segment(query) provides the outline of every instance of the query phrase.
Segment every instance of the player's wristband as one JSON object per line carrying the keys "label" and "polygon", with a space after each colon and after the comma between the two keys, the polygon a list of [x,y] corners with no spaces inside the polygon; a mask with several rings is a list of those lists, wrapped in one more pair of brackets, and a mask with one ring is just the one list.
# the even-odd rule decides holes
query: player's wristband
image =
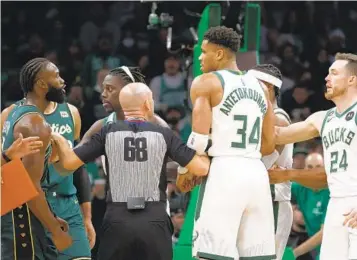
{"label": "player's wristband", "polygon": [[188,171],[188,169],[184,167],[179,166],[178,169],[178,174],[181,175],[186,174]]}
{"label": "player's wristband", "polygon": [[3,151],[2,154],[2,156],[7,163],[11,161],[11,159],[6,155],[6,151]]}

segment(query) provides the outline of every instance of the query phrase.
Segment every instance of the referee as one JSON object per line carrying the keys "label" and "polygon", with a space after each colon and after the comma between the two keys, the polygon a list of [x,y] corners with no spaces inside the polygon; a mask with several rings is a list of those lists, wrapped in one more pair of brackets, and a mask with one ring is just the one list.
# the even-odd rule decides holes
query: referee
{"label": "referee", "polygon": [[154,103],[151,90],[144,83],[132,83],[121,89],[120,98],[126,121],[119,121],[105,126],[86,143],[71,150],[67,144],[66,140],[57,135],[52,136],[57,145],[60,161],[56,163],[56,167],[72,171],[76,169],[85,163],[93,160],[101,155],[105,156],[108,173],[109,188],[107,194],[107,209],[104,217],[101,236],[97,259],[102,260],[172,260],[172,238],[173,229],[171,221],[166,211],[166,193],[167,181],[165,171],[168,157],[177,162],[191,173],[198,176],[206,176],[209,168],[209,158],[196,155],[194,150],[189,148],[169,129],[147,122],[154,110]]}

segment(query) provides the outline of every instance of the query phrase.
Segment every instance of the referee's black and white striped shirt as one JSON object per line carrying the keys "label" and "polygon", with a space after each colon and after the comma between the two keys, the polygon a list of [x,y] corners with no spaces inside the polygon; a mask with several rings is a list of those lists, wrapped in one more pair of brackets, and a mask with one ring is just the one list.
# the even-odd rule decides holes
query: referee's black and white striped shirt
{"label": "referee's black and white striped shirt", "polygon": [[95,160],[99,156],[104,155],[106,159],[106,163],[107,175],[109,179],[109,188],[107,196],[107,202],[127,202],[127,197],[144,197],[149,201],[161,201],[166,202],[166,188],[167,184],[166,173],[166,164],[168,156],[182,166],[186,166],[194,157],[195,151],[187,147],[174,133],[171,129],[166,128],[143,121],[117,121],[105,126],[86,143],[75,148],[74,151],[79,158],[85,163]]}

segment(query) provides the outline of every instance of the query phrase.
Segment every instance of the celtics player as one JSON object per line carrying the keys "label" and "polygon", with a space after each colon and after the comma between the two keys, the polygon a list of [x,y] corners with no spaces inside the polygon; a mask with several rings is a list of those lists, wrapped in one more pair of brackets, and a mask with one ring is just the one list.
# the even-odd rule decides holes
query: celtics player
{"label": "celtics player", "polygon": [[[271,185],[274,211],[275,228],[276,250],[277,259],[281,260],[283,256],[286,245],[287,244],[293,220],[293,213],[290,201],[291,197],[291,182],[289,181],[275,185]],[[276,126],[287,126],[291,123],[290,118],[284,110],[278,107],[277,101],[282,83],[282,75],[279,69],[270,64],[261,64],[248,71],[248,74],[252,75],[263,82],[268,87],[270,99],[273,106],[276,119]],[[293,144],[289,144],[284,146],[276,146],[276,150],[272,154],[262,158],[263,162],[268,170],[273,164],[286,168],[291,168],[293,160]]]}
{"label": "celtics player", "polygon": [[356,174],[357,164],[357,143],[355,139],[357,128],[357,55],[346,53],[336,54],[334,63],[330,66],[328,74],[326,78],[326,89],[325,96],[328,100],[332,100],[337,106],[329,110],[317,112],[313,114],[303,122],[296,123],[286,127],[277,128],[277,144],[284,144],[304,141],[321,135],[324,151],[324,162],[330,193],[330,199],[325,220],[323,231],[323,235],[320,258],[322,260],[337,259],[342,260],[353,259],[357,259],[357,230],[348,227],[349,222],[344,224],[344,214],[353,213],[357,207],[357,178]]}
{"label": "celtics player", "polygon": [[[52,164],[49,167],[49,175],[46,181],[42,183],[42,188],[46,190],[46,197],[49,204],[54,213],[68,222],[69,226],[69,232],[74,242],[71,247],[67,249],[63,252],[59,253],[58,259],[90,259],[91,255],[90,249],[95,245],[95,232],[91,220],[91,187],[88,174],[82,168],[78,169],[75,173],[64,177],[58,173]],[[81,119],[77,108],[70,104],[64,103],[50,102],[43,113],[47,123],[51,126],[53,132],[59,133],[67,139],[72,148],[75,143],[80,141]],[[23,105],[27,100],[24,99],[4,110],[3,116],[6,116],[14,107]],[[80,201],[77,198],[77,189],[79,197]]]}
{"label": "celtics player", "polygon": [[[119,94],[122,88],[126,85],[130,83],[137,82],[145,83],[145,78],[143,74],[141,74],[140,69],[135,67],[130,67],[122,66],[117,68],[112,69],[109,73],[105,78],[102,85],[102,98],[103,106],[108,113],[112,113],[108,117],[99,120],[95,122],[85,134],[82,139],[81,143],[87,142],[93,134],[97,133],[106,123],[124,119],[124,114],[119,101]],[[163,126],[168,126],[166,122],[156,115],[150,120]]]}
{"label": "celtics player", "polygon": [[[201,45],[202,53],[199,58],[201,62],[201,68],[204,74],[194,79],[190,92],[191,100],[193,105],[192,118],[192,131],[187,144],[199,154],[205,153],[209,139],[210,128],[211,130],[212,145],[208,150],[208,155],[212,157],[211,167],[207,179],[203,180],[196,221],[194,229],[197,236],[194,246],[194,255],[202,259],[246,259],[250,258],[269,259],[275,259],[275,243],[273,209],[267,170],[261,160],[262,155],[271,154],[275,148],[275,117],[272,106],[269,100],[269,93],[267,87],[253,76],[248,74],[243,75],[237,65],[237,54],[240,43],[240,36],[232,29],[222,26],[210,28],[205,34]],[[181,168],[179,172],[184,175],[188,170]]]}
{"label": "celtics player", "polygon": [[[22,161],[25,167],[38,190],[39,194],[36,198],[21,206],[9,213],[1,217],[1,255],[2,259],[39,259],[43,260],[52,259],[58,259],[57,250],[62,251],[69,247],[72,243],[72,239],[66,231],[68,230],[68,224],[64,221],[56,217],[52,212],[46,200],[44,191],[42,189],[41,185],[47,181],[49,177],[49,168],[48,166],[52,148],[50,140],[51,136],[51,129],[45,119],[43,114],[46,108],[51,101],[62,103],[64,100],[64,81],[59,75],[58,68],[52,63],[46,59],[42,58],[35,58],[26,63],[21,70],[20,75],[20,84],[24,92],[26,99],[25,103],[15,107],[9,114],[2,129],[2,150],[6,150],[16,139],[21,133],[23,137],[38,136],[43,143],[43,146],[38,153],[24,157]],[[47,232],[51,233],[51,238],[47,236]]]}

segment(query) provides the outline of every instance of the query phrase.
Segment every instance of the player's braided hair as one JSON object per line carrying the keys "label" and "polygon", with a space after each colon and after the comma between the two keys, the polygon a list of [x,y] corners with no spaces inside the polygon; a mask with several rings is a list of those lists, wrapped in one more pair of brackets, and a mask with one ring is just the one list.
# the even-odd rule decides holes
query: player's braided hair
{"label": "player's braided hair", "polygon": [[20,73],[20,77],[19,82],[20,80],[20,85],[23,91],[25,96],[30,92],[33,91],[34,86],[37,74],[39,73],[44,66],[50,62],[50,61],[44,58],[34,58],[26,63],[21,69]]}
{"label": "player's braided hair", "polygon": [[224,26],[217,26],[209,29],[204,35],[204,40],[206,40],[211,43],[215,44],[220,45],[231,50],[232,52],[237,53],[240,47],[240,42],[241,42],[239,34],[231,28],[228,28]]}
{"label": "player's braided hair", "polygon": [[[111,70],[110,69],[109,75],[115,76],[119,76],[126,84],[133,83],[133,81],[131,78],[125,71],[122,67],[118,67]],[[132,75],[136,83],[137,82],[138,82],[146,84],[145,79],[145,77],[141,72],[139,67],[128,67],[128,68]]]}
{"label": "player's braided hair", "polygon": [[[268,74],[277,78],[281,80],[282,80],[282,74],[280,70],[275,66],[271,64],[260,64],[256,66],[252,68],[252,69]],[[278,98],[280,94],[280,90],[278,87],[274,86],[274,90],[276,98],[277,96]]]}

